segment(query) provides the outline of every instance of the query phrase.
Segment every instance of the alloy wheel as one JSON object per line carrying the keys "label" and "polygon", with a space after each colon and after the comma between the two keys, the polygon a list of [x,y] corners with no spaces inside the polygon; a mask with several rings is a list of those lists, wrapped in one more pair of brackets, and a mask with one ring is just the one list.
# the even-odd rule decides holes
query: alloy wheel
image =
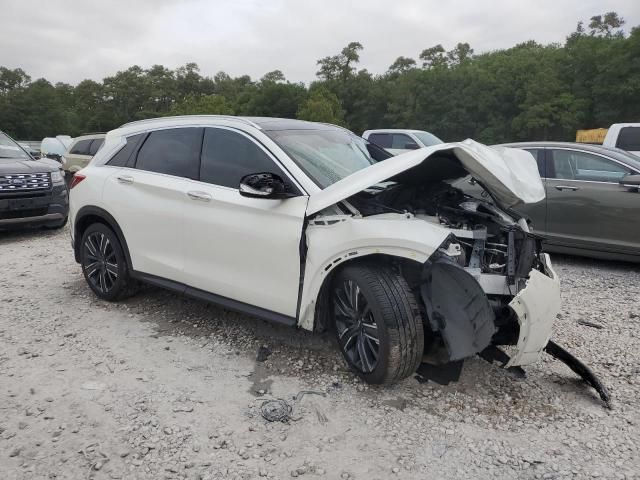
{"label": "alloy wheel", "polygon": [[107,236],[101,232],[94,232],[87,236],[83,246],[84,250],[84,263],[83,267],[87,277],[93,286],[102,293],[106,294],[113,288],[118,278],[118,266],[117,259],[114,247]]}
{"label": "alloy wheel", "polygon": [[369,373],[374,370],[378,362],[380,343],[377,325],[370,306],[356,283],[347,279],[335,292],[334,299],[334,314],[338,340],[343,351],[353,365],[364,373]]}

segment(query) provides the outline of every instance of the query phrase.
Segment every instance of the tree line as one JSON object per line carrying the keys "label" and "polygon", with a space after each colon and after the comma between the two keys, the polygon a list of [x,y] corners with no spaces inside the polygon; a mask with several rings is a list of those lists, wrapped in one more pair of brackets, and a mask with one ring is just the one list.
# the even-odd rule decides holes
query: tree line
{"label": "tree line", "polygon": [[615,11],[592,17],[586,25],[581,21],[563,44],[542,45],[532,40],[507,49],[476,54],[468,43],[459,43],[448,51],[440,44],[420,51],[418,58],[398,57],[384,74],[374,75],[359,66],[361,43],[352,42],[335,55],[317,60],[317,79],[308,85],[288,81],[280,70],[274,70],[255,80],[246,75],[236,77],[220,72],[211,77],[202,75],[197,64],[190,63],[173,70],[157,64],[148,69],[133,66],[101,81],[83,80],[74,86],[64,83],[53,84],[42,78],[33,81],[23,69],[0,67],[0,129],[17,139],[37,139],[58,134],[78,135],[90,131],[107,131],[129,121],[167,115],[198,114],[221,114],[296,118],[344,125],[359,134],[369,128],[411,128],[427,130],[450,142],[470,137],[489,144],[510,141],[539,140],[574,140],[576,129],[604,127],[616,122],[640,121],[640,26],[625,32],[623,20]]}

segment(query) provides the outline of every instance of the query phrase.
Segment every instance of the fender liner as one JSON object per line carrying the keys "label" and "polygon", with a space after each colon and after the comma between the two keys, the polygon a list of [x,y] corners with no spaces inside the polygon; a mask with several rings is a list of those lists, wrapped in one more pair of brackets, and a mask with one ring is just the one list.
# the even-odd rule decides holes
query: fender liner
{"label": "fender liner", "polygon": [[130,270],[133,270],[133,267],[127,243],[123,233],[115,218],[105,210],[99,207],[89,205],[81,208],[75,216],[73,228],[74,228],[73,245],[74,254],[76,262],[80,263],[80,250],[79,225],[82,223],[83,219],[89,216],[99,217],[103,223],[110,227],[115,233],[123,249],[127,264]]}
{"label": "fender liner", "polygon": [[482,351],[489,346],[496,331],[494,312],[484,291],[476,279],[466,271],[451,258],[437,251],[424,265],[420,290],[432,331],[440,333],[449,354],[449,361],[454,361],[469,357]]}

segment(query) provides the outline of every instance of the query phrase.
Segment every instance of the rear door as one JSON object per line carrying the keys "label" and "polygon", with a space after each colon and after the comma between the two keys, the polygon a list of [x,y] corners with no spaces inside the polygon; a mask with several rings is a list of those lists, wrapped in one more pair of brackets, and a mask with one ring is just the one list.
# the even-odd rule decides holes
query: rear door
{"label": "rear door", "polygon": [[589,249],[619,252],[628,252],[638,248],[640,244],[636,219],[640,210],[640,194],[618,184],[622,177],[633,172],[629,167],[610,158],[599,154],[573,149],[551,148],[548,155],[546,188],[547,196],[547,235],[551,243]]}
{"label": "rear door", "polygon": [[[222,127],[209,127],[205,129],[199,181],[189,181],[184,212],[184,230],[186,283],[195,288],[262,309],[268,312],[273,312],[294,319],[296,315],[300,278],[300,246],[304,219],[308,198],[271,153],[252,137],[238,130]],[[246,174],[269,172],[278,175],[301,196],[281,200],[244,197],[239,192],[240,179]]]}
{"label": "rear door", "polygon": [[184,202],[192,180],[198,176],[200,150],[202,142],[203,128],[188,127],[152,131],[144,140],[137,152],[128,161],[125,167],[117,169],[108,179],[104,189],[103,199],[124,233],[129,249],[134,270],[179,282],[184,283]]}

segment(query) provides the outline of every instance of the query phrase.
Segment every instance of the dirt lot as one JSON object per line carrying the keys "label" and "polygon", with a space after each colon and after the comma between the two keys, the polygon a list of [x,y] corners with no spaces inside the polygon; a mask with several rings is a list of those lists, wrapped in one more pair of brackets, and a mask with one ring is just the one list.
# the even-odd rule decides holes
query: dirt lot
{"label": "dirt lot", "polygon": [[[446,386],[409,379],[393,387],[374,388],[363,384],[345,369],[331,337],[282,328],[152,288],[121,304],[99,302],[90,292],[71,254],[67,230],[59,232],[33,231],[0,235],[0,479],[108,479],[149,479],[288,478],[292,477],[370,479],[403,478],[640,478],[640,267],[565,257],[554,258],[563,282],[563,311],[554,338],[591,366],[613,392],[613,411],[605,410],[596,396],[567,367],[547,357],[521,378],[475,357],[465,363],[460,381]],[[327,395],[308,394],[294,402],[293,421],[268,423],[259,415],[261,402],[277,396],[290,401],[301,390],[321,391]],[[261,345],[273,352],[263,363],[255,360]],[[579,325],[578,319],[597,323],[602,329]]]}

